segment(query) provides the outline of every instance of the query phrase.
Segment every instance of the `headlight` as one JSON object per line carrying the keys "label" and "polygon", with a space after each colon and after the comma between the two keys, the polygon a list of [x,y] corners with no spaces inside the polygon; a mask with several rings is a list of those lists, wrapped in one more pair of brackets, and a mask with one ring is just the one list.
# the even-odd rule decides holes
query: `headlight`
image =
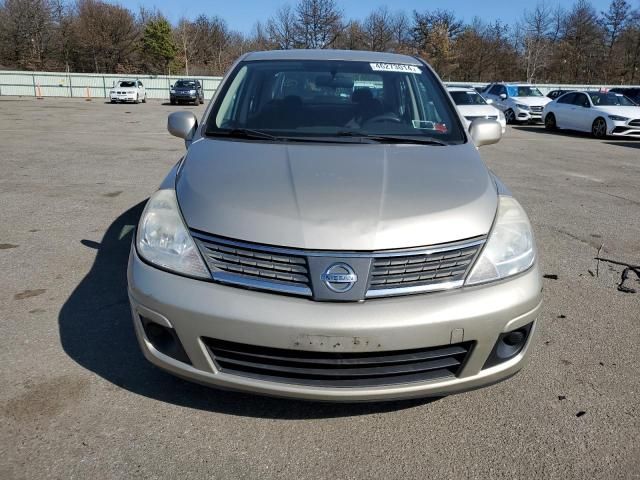
{"label": "headlight", "polygon": [[173,89],[171,89],[170,92],[171,94],[175,94],[177,92]]}
{"label": "headlight", "polygon": [[194,94],[196,93],[196,90],[190,90],[189,93],[193,95]]}
{"label": "headlight", "polygon": [[178,206],[175,191],[168,189],[157,191],[148,201],[139,223],[136,240],[138,253],[148,262],[171,271],[199,278],[211,278],[210,274],[201,257],[195,244],[183,222]]}
{"label": "headlight", "polygon": [[615,115],[609,115],[608,118],[614,121],[623,121],[625,122],[629,120],[629,119],[630,118],[621,116]]}
{"label": "headlight", "polygon": [[115,90],[110,90],[110,94],[115,94],[116,93]]}
{"label": "headlight", "polygon": [[533,265],[535,258],[535,249],[532,229],[526,214],[518,202],[513,197],[500,196],[496,220],[487,242],[466,280],[467,285],[477,284],[500,279],[523,272]]}
{"label": "headlight", "polygon": [[529,111],[530,109],[531,108],[527,105],[523,104],[516,104],[517,107],[522,110]]}

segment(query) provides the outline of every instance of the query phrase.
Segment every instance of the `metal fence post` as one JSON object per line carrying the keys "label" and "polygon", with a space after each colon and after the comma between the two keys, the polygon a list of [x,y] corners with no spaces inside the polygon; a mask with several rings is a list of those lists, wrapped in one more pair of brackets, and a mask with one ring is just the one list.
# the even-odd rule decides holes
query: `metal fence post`
{"label": "metal fence post", "polygon": [[32,73],[32,80],[34,92],[34,97],[37,97],[37,91],[35,79],[35,75],[36,74]]}
{"label": "metal fence post", "polygon": [[103,89],[103,97],[106,98],[107,98],[106,89],[106,82],[104,74],[102,77]]}
{"label": "metal fence post", "polygon": [[73,93],[72,80],[71,82],[72,77],[73,76],[69,75],[69,83],[70,97],[73,98]]}

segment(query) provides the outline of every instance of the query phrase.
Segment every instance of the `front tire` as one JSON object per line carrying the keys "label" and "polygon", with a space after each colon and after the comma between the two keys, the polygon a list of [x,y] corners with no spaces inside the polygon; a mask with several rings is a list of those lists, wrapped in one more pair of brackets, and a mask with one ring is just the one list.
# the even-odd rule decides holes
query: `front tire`
{"label": "front tire", "polygon": [[142,100],[142,103],[146,103],[146,93]]}
{"label": "front tire", "polygon": [[135,100],[134,102],[135,104],[139,104],[140,103],[139,96],[137,95]]}
{"label": "front tire", "polygon": [[507,124],[511,124],[515,123],[515,114],[512,109],[509,109],[504,112],[505,118]]}
{"label": "front tire", "polygon": [[607,137],[607,127],[606,122],[603,118],[599,117],[593,122],[592,127],[592,135],[596,138],[601,139]]}
{"label": "front tire", "polygon": [[545,127],[546,129],[552,131],[557,129],[557,125],[555,116],[553,113],[549,113],[545,118],[545,123],[544,121]]}

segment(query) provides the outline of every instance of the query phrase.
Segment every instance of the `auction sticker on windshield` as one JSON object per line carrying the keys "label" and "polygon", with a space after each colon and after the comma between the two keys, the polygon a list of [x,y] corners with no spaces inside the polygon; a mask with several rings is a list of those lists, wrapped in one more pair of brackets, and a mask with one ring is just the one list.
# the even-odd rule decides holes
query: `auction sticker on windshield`
{"label": "auction sticker on windshield", "polygon": [[373,71],[385,71],[392,72],[411,73],[420,74],[421,72],[420,68],[416,66],[412,65],[399,64],[383,63],[369,63]]}

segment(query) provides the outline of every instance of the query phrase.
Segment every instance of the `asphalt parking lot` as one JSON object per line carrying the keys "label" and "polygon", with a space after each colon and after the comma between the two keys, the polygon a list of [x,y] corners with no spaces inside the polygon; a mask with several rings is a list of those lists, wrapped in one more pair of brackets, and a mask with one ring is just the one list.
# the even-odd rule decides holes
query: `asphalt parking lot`
{"label": "asphalt parking lot", "polygon": [[39,478],[381,478],[640,478],[640,283],[633,276],[624,283],[638,293],[618,291],[623,266],[593,259],[598,255],[619,262],[640,265],[640,140],[620,139],[596,140],[581,134],[545,132],[541,126],[510,127],[500,144],[481,149],[489,166],[502,178],[529,212],[537,237],[545,281],[543,315],[529,365],[517,377],[485,389],[440,399],[378,404],[323,404],[257,397],[211,389],[182,381],[149,365],[138,349],[129,315],[125,277],[131,230],[146,200],[184,151],[183,143],[166,132],[166,114],[182,108],[201,114],[205,106],[170,106],[151,101],[141,105],[109,105],[100,100],[1,98],[0,103],[0,332],[0,479]]}

